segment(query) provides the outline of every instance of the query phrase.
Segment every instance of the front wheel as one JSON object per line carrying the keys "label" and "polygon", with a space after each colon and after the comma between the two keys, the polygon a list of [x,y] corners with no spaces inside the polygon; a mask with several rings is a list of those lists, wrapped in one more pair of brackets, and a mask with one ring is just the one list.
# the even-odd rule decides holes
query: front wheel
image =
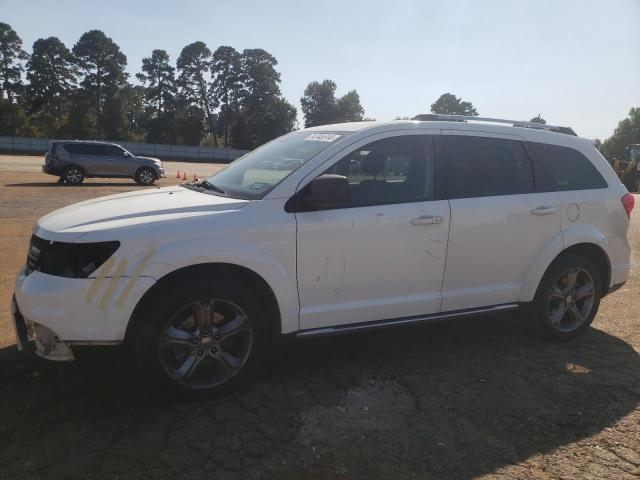
{"label": "front wheel", "polygon": [[156,178],[155,172],[151,168],[147,167],[142,167],[136,172],[135,179],[136,182],[143,185],[151,185],[155,182]]}
{"label": "front wheel", "polygon": [[555,340],[570,340],[582,334],[591,324],[598,310],[602,293],[602,280],[597,266],[590,260],[580,255],[574,254],[566,254],[558,259],[549,267],[542,280],[530,312],[531,321],[546,337]]}
{"label": "front wheel", "polygon": [[174,283],[154,299],[138,321],[135,343],[139,362],[143,372],[152,383],[161,385],[192,397],[208,397],[230,390],[245,377],[266,339],[264,311],[239,281],[232,278],[209,278],[198,274],[195,278]]}

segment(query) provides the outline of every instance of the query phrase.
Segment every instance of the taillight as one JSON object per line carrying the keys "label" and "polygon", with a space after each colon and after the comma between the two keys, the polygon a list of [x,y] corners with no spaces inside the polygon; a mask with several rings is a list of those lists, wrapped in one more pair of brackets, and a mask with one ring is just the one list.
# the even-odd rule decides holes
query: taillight
{"label": "taillight", "polygon": [[627,193],[621,198],[621,202],[628,216],[630,216],[635,204],[635,200],[633,195],[629,193]]}

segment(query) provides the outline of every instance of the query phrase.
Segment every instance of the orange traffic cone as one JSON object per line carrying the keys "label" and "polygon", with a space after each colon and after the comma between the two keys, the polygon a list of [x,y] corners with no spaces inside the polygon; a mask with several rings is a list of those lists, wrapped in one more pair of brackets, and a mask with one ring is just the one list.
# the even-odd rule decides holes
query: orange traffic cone
{"label": "orange traffic cone", "polygon": [[179,170],[177,172],[176,178],[180,178],[181,176]]}
{"label": "orange traffic cone", "polygon": [[185,181],[187,180],[186,173],[187,172],[183,172],[182,180],[186,180]]}
{"label": "orange traffic cone", "polygon": [[193,177],[193,182],[197,181],[198,179],[196,174],[194,174]]}

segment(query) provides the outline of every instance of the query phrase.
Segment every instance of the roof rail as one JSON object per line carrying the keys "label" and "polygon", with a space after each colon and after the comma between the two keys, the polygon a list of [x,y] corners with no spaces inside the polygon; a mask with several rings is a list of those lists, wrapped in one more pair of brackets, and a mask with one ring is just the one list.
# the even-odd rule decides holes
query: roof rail
{"label": "roof rail", "polygon": [[420,114],[414,117],[413,120],[426,121],[450,121],[459,122],[476,121],[509,124],[515,127],[529,128],[541,130],[545,130],[569,135],[578,136],[571,127],[557,126],[532,122],[503,119],[485,117],[461,115],[439,114],[429,113],[431,114]]}

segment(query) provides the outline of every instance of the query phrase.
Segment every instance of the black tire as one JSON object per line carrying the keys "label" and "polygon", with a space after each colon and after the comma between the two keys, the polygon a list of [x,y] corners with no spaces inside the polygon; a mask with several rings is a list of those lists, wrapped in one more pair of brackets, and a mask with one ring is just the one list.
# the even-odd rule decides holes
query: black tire
{"label": "black tire", "polygon": [[82,183],[85,179],[85,175],[84,170],[80,167],[75,165],[71,165],[66,167],[63,174],[63,178],[65,183],[73,185],[78,185]]}
{"label": "black tire", "polygon": [[[256,359],[262,356],[267,343],[267,320],[264,309],[253,294],[235,277],[216,274],[196,273],[190,278],[181,277],[169,282],[153,294],[136,314],[133,343],[143,375],[152,385],[172,390],[177,393],[190,398],[209,398],[232,392],[256,366]],[[194,309],[215,298],[211,315],[210,331],[201,331]],[[235,324],[242,314],[235,315],[235,306],[244,314],[250,333],[243,328],[221,340],[226,328]],[[241,364],[238,368],[228,366],[235,363]],[[192,344],[197,336],[198,344]],[[233,358],[233,362],[224,359]]]}
{"label": "black tire", "polygon": [[142,167],[137,170],[134,179],[138,183],[144,185],[153,185],[157,178],[156,172],[152,168],[148,167]]}
{"label": "black tire", "polygon": [[[581,335],[591,324],[598,310],[602,294],[602,280],[599,269],[590,259],[577,254],[568,253],[561,256],[550,265],[543,277],[533,302],[529,307],[527,312],[530,322],[537,332],[546,338],[555,341],[568,341]],[[572,286],[572,280],[575,273],[575,280]]]}

